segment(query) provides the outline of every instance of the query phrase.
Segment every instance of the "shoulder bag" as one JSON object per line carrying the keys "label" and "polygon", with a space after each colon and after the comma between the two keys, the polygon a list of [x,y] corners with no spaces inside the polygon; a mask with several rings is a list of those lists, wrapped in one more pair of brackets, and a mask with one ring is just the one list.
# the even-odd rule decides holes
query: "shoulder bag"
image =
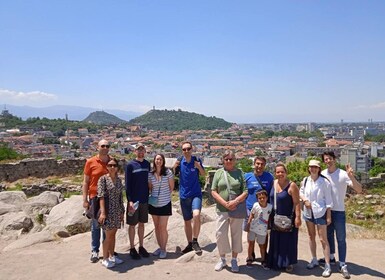
{"label": "shoulder bag", "polygon": [[[236,207],[236,209],[229,211],[228,212],[229,217],[234,218],[242,219],[246,218],[247,214],[246,206],[246,202],[244,199],[243,201],[239,203]],[[236,198],[238,196],[236,195],[232,195],[230,191],[231,190],[227,176],[226,172],[223,168],[223,172],[227,187],[227,188],[229,195],[229,200],[232,200]]]}
{"label": "shoulder bag", "polygon": [[273,224],[272,229],[276,231],[285,232],[291,232],[293,228],[293,212],[292,212],[291,216],[282,215],[278,215],[276,212],[277,207],[276,202],[276,194],[277,194],[275,186],[273,186],[274,188],[274,211]]}

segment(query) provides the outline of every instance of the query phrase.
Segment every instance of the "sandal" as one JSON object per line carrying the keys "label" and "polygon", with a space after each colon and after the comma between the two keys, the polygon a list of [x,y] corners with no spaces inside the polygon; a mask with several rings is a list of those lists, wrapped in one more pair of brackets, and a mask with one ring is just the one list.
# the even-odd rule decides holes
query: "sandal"
{"label": "sandal", "polygon": [[246,266],[250,268],[252,267],[252,262],[254,261],[250,258],[247,258],[246,261]]}
{"label": "sandal", "polygon": [[293,270],[293,265],[288,265],[285,269],[287,273],[291,273]]}

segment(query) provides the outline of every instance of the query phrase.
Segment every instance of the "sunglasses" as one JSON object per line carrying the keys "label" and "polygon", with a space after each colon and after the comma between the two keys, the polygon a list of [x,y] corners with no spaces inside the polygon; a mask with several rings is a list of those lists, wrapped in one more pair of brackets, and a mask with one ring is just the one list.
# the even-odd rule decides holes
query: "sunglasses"
{"label": "sunglasses", "polygon": [[117,166],[117,164],[107,164],[107,167],[112,167],[116,168]]}
{"label": "sunglasses", "polygon": [[99,147],[104,148],[110,148],[110,145],[102,145]]}
{"label": "sunglasses", "polygon": [[235,160],[232,158],[228,158],[224,159],[224,160],[229,162]]}
{"label": "sunglasses", "polygon": [[182,151],[187,152],[185,151],[189,151],[193,148],[190,147],[188,148],[182,148]]}

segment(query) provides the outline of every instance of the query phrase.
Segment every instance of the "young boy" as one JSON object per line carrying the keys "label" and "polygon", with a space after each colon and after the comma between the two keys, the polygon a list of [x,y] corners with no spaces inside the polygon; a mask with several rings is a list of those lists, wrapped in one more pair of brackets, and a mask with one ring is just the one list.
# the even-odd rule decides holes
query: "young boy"
{"label": "young boy", "polygon": [[[266,190],[262,189],[256,193],[257,199],[258,200],[253,206],[251,210],[246,229],[248,233],[248,241],[256,241],[259,245],[261,257],[261,264],[264,269],[268,269],[266,264],[267,238],[268,223],[272,209],[272,205],[267,203],[267,194]],[[254,248],[248,246],[248,257],[246,261],[247,267],[251,267],[253,262],[252,253]]]}

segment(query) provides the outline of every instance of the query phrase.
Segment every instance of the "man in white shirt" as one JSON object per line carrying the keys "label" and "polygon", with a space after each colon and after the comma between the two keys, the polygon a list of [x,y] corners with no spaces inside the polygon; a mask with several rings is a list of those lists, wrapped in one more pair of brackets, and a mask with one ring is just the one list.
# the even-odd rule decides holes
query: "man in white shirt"
{"label": "man in white shirt", "polygon": [[[354,176],[353,170],[349,163],[346,166],[346,171],[345,171],[336,167],[336,157],[333,151],[323,152],[322,158],[327,167],[328,168],[322,171],[322,175],[328,178],[331,184],[332,192],[333,206],[331,210],[332,222],[327,228],[328,240],[330,247],[330,262],[335,264],[335,249],[334,234],[335,232],[338,245],[339,262],[340,266],[340,271],[343,275],[345,279],[349,279],[350,275],[347,269],[347,266],[345,262],[346,258],[346,225],[345,206],[344,201],[347,189],[348,186],[358,193],[362,193],[362,185],[358,182]],[[325,259],[319,259],[320,263]]]}

